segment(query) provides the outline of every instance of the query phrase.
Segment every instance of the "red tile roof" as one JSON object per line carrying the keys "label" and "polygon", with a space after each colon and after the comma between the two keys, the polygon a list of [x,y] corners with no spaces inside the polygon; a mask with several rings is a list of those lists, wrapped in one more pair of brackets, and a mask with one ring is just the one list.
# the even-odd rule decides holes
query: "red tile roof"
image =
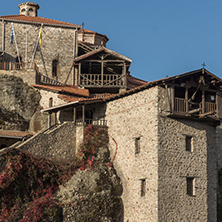
{"label": "red tile roof", "polygon": [[127,78],[127,87],[129,88],[133,88],[143,85],[147,83],[148,82],[137,78],[130,75],[128,75]]}
{"label": "red tile roof", "polygon": [[106,93],[102,94],[99,96],[98,96],[91,98],[82,98],[84,97],[78,98],[80,97],[75,97],[64,95],[60,95],[57,97],[61,98],[67,102],[82,101],[91,101],[101,99],[105,99],[114,95],[115,94],[111,94]]}
{"label": "red tile roof", "polygon": [[0,130],[0,137],[17,137],[21,138],[29,135],[31,136],[35,135],[33,133],[22,131],[6,130]]}
{"label": "red tile roof", "polygon": [[87,89],[81,89],[76,86],[67,85],[63,86],[52,85],[48,85],[34,84],[35,85],[31,85],[36,88],[43,89],[59,93],[63,93],[66,94],[64,93],[72,94],[78,96],[89,97],[89,90]]}
{"label": "red tile roof", "polygon": [[101,36],[106,38],[107,41],[109,41],[109,39],[106,35],[95,32],[87,29],[79,29],[78,32],[79,34],[83,33],[84,34],[93,34]]}
{"label": "red tile roof", "polygon": [[[110,97],[104,99],[104,101],[114,100],[119,98],[122,97],[130,95],[140,91],[142,91],[146,89],[150,88],[163,83],[164,82],[166,82],[173,81],[173,80],[185,77],[196,74],[203,72],[203,69],[199,69],[197,70],[193,70],[195,71],[188,72],[181,74],[170,77],[168,77],[161,79],[149,82],[146,83],[142,85],[131,89],[120,93]],[[210,72],[208,70],[204,69],[204,73],[210,75],[214,78],[217,79],[222,85],[222,79],[221,79]]]}
{"label": "red tile roof", "polygon": [[38,17],[27,16],[23,15],[8,15],[6,16],[0,16],[0,19],[10,20],[14,21],[18,21],[22,22],[22,21],[26,22],[35,23],[39,23],[55,25],[67,26],[74,27],[82,27],[80,26],[72,23],[64,22],[60,21],[46,18],[40,17],[36,16]]}

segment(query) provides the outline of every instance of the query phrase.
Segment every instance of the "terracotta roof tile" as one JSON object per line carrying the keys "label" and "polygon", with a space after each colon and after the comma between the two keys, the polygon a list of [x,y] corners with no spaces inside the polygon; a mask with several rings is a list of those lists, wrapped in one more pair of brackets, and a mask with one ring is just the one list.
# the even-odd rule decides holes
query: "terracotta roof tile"
{"label": "terracotta roof tile", "polygon": [[33,133],[22,131],[6,130],[0,130],[0,137],[21,137],[21,138],[29,135],[31,136],[35,135]]}
{"label": "terracotta roof tile", "polygon": [[78,32],[80,34],[84,33],[85,34],[95,34],[106,38],[107,41],[109,41],[109,39],[106,35],[98,33],[97,32],[86,29],[79,29]]}
{"label": "terracotta roof tile", "polygon": [[137,78],[130,75],[128,75],[127,78],[127,86],[130,88],[132,88],[143,85],[147,83],[148,82]]}
{"label": "terracotta roof tile", "polygon": [[64,93],[72,94],[78,96],[89,97],[89,90],[87,89],[81,89],[76,86],[67,85],[63,86],[49,85],[34,84],[33,87],[41,89],[43,89],[56,92],[58,93],[62,93],[66,94]]}
{"label": "terracotta roof tile", "polygon": [[[145,89],[150,88],[157,85],[162,84],[164,82],[166,82],[181,78],[185,77],[190,75],[197,74],[203,71],[203,69],[198,69],[193,71],[184,73],[170,77],[168,77],[153,81],[149,82],[146,83],[142,85],[131,89],[124,92],[122,92],[113,96],[106,98],[105,101],[114,100],[119,98],[122,97],[135,93],[139,91],[141,91]],[[204,72],[212,76],[221,82],[222,85],[222,79],[221,79],[210,72],[208,70],[204,69]]]}
{"label": "terracotta roof tile", "polygon": [[64,100],[68,102],[81,101],[91,101],[101,99],[105,99],[114,95],[115,94],[111,94],[106,93],[102,94],[99,96],[98,96],[91,98],[86,98],[80,97],[82,98],[75,97],[64,95],[59,95],[58,97],[63,99]]}
{"label": "terracotta roof tile", "polygon": [[82,27],[80,26],[72,23],[64,22],[60,21],[46,18],[40,17],[36,16],[38,17],[27,16],[23,15],[8,15],[6,16],[0,16],[0,19],[6,19],[18,21],[21,21],[33,23],[41,23],[45,24],[60,25],[68,26],[73,27]]}

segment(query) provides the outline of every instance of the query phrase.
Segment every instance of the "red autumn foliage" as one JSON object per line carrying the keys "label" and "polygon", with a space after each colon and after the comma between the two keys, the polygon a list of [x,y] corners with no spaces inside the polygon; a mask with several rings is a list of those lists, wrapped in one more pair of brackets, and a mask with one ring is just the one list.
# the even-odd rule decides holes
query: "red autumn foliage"
{"label": "red autumn foliage", "polygon": [[[53,198],[53,195],[60,184],[63,184],[72,177],[77,169],[84,170],[88,168],[92,169],[99,162],[94,160],[97,150],[101,144],[101,140],[99,138],[100,130],[96,127],[89,124],[84,133],[84,142],[81,144],[77,158],[71,162],[65,163],[60,163],[54,160],[53,161],[47,160],[43,157],[39,158],[34,157],[32,154],[15,149],[12,149],[0,156],[0,164],[7,162],[6,166],[2,172],[0,172],[0,221],[9,222],[15,221],[24,222],[34,222],[40,221],[47,217],[47,213],[46,209],[52,208],[54,206],[60,206],[61,204],[56,202]],[[108,135],[106,139],[108,140]]]}

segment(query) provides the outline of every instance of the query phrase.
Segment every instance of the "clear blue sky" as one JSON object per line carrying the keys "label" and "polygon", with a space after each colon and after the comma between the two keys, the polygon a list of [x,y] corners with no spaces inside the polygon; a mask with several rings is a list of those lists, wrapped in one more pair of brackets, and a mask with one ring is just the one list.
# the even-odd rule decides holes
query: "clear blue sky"
{"label": "clear blue sky", "polygon": [[[201,68],[204,61],[208,70],[222,78],[222,0],[113,0],[111,1],[105,0],[39,0],[31,1],[40,4],[39,16],[69,22],[81,25],[83,21],[86,28],[106,35],[110,39],[106,47],[133,59],[130,70],[132,75],[145,80],[150,81],[186,72]],[[9,0],[1,4],[0,11],[0,15],[6,15],[19,14],[18,5],[27,1]]]}

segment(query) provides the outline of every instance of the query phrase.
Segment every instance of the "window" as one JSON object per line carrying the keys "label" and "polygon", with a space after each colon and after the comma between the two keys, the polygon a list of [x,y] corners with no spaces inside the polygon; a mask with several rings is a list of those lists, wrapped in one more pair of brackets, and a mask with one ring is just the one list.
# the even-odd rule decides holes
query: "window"
{"label": "window", "polygon": [[55,77],[57,76],[57,70],[58,60],[56,59],[52,61],[52,76]]}
{"label": "window", "polygon": [[146,179],[140,179],[141,183],[141,197],[145,196],[146,192]]}
{"label": "window", "polygon": [[193,177],[187,177],[187,194],[191,196],[195,196],[195,178]]}
{"label": "window", "polygon": [[31,12],[34,11],[33,8],[29,8],[30,13]]}
{"label": "window", "polygon": [[27,10],[24,8],[20,11],[23,12]]}
{"label": "window", "polygon": [[135,154],[141,153],[140,152],[140,137],[136,137],[138,138],[135,138]]}
{"label": "window", "polygon": [[187,134],[185,139],[186,141],[186,151],[193,152],[193,137],[191,136],[187,136]]}

